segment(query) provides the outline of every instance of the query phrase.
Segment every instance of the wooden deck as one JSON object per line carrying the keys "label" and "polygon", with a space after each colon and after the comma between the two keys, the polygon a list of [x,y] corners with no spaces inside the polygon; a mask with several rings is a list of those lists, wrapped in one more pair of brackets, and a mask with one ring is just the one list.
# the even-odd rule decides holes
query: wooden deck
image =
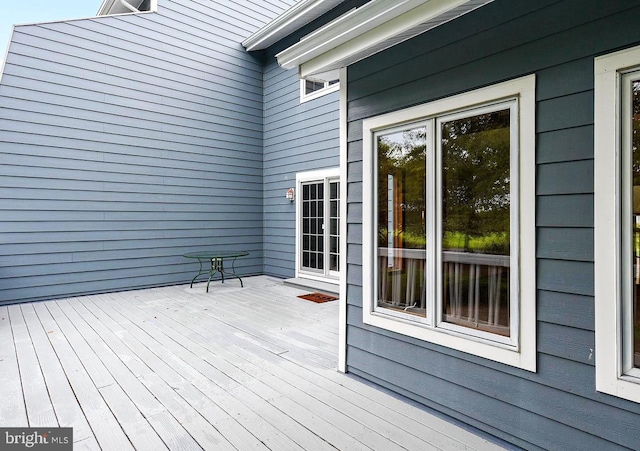
{"label": "wooden deck", "polygon": [[337,302],[317,304],[296,297],[305,292],[268,277],[245,278],[245,288],[240,288],[237,280],[213,284],[208,295],[201,284],[116,293],[0,307],[0,427],[73,426],[75,449],[138,450],[336,450],[492,450],[501,448],[432,414],[337,371]]}

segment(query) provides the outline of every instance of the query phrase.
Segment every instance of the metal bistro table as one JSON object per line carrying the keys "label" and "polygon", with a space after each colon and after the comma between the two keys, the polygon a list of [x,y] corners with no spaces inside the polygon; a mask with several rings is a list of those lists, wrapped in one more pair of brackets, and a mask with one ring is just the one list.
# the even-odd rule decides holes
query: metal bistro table
{"label": "metal bistro table", "polygon": [[[249,252],[243,251],[199,251],[197,252],[189,253],[182,255],[186,258],[195,259],[199,260],[200,268],[198,274],[191,280],[191,289],[194,282],[199,276],[208,274],[208,278],[206,292],[209,292],[209,285],[212,278],[218,271],[222,278],[222,283],[224,283],[225,274],[229,277],[234,277],[238,279],[243,287],[242,279],[235,273],[235,262],[237,258],[249,255]],[[224,265],[225,260],[231,260],[231,270],[225,270]],[[207,267],[210,262],[210,268]]]}

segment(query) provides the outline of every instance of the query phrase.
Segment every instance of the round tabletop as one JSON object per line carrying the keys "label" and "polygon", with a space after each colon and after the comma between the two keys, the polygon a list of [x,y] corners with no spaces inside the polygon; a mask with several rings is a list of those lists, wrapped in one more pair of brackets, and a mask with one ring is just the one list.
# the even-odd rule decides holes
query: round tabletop
{"label": "round tabletop", "polygon": [[188,253],[182,255],[186,258],[204,259],[225,258],[235,258],[249,255],[249,252],[245,251],[226,251],[206,250]]}

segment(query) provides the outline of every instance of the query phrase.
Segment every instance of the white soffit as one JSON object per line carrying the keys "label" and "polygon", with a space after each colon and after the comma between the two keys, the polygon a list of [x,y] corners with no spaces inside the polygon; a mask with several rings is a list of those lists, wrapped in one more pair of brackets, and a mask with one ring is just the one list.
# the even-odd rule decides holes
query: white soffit
{"label": "white soffit", "polygon": [[247,51],[261,50],[266,48],[323,15],[344,1],[345,0],[300,0],[287,10],[246,39],[242,44]]}
{"label": "white soffit", "polygon": [[294,45],[276,55],[279,64],[287,70],[298,66],[301,78],[310,78],[328,81],[340,69],[427,31],[489,3],[494,0],[373,0],[368,3],[347,13],[302,39]]}

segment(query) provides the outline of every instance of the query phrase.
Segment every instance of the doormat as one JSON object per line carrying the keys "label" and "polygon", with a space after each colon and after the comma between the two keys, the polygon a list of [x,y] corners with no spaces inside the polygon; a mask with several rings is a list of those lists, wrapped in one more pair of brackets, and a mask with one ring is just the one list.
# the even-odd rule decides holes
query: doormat
{"label": "doormat", "polygon": [[300,298],[311,301],[317,303],[322,303],[337,300],[338,298],[330,295],[317,292],[316,292],[304,295],[297,296]]}

